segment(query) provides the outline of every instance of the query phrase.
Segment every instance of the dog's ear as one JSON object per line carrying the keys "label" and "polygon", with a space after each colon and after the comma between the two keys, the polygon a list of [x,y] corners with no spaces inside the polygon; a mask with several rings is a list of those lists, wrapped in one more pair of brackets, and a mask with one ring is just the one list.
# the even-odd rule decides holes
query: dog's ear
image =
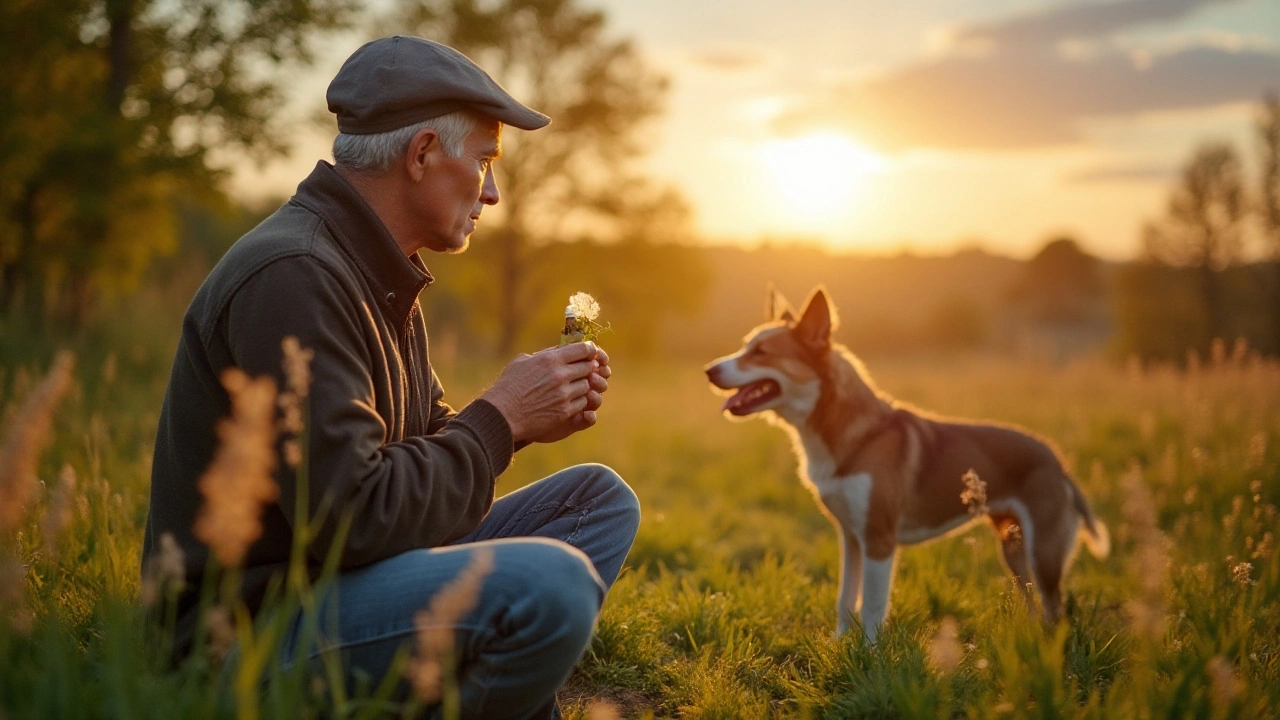
{"label": "dog's ear", "polygon": [[788,302],[778,290],[771,280],[769,281],[767,290],[766,319],[770,321],[781,321],[789,323],[795,323],[795,316]]}
{"label": "dog's ear", "polygon": [[795,327],[795,331],[801,340],[807,344],[816,347],[825,347],[830,343],[830,339],[837,322],[835,310],[830,301],[827,292],[823,286],[817,286],[807,300],[800,318]]}

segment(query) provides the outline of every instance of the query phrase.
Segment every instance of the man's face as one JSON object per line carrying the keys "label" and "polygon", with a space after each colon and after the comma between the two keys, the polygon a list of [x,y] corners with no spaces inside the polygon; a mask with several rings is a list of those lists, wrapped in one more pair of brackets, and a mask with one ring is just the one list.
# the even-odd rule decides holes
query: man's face
{"label": "man's face", "polygon": [[500,155],[501,122],[482,118],[465,140],[461,157],[447,157],[439,147],[435,166],[425,178],[417,198],[417,211],[425,249],[436,252],[458,253],[465,250],[485,205],[494,205],[500,200],[492,166]]}

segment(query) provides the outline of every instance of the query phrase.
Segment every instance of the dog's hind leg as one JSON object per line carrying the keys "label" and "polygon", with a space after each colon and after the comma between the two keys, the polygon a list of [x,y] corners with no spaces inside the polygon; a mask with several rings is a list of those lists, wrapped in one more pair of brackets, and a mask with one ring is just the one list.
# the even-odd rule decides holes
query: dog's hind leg
{"label": "dog's hind leg", "polygon": [[1069,563],[1074,552],[1080,519],[1075,512],[1061,512],[1051,517],[1044,517],[1037,525],[1038,532],[1030,549],[1037,587],[1040,593],[1045,621],[1052,625],[1061,618],[1063,607],[1061,587]]}
{"label": "dog's hind leg", "polygon": [[838,609],[837,635],[842,635],[849,630],[852,619],[859,613],[862,603],[863,563],[863,548],[856,535],[840,527],[837,522],[841,558]]}
{"label": "dog's hind leg", "polygon": [[1016,515],[991,513],[989,517],[992,523],[1001,546],[1002,556],[1009,571],[1030,609],[1034,611],[1034,603],[1030,585],[1033,581],[1034,577],[1030,567],[1022,522]]}

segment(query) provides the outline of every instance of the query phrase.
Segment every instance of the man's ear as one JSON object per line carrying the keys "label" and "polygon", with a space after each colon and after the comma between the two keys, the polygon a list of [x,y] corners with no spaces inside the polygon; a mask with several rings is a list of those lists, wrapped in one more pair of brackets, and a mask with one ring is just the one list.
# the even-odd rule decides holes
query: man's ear
{"label": "man's ear", "polygon": [[419,182],[425,177],[437,154],[443,152],[438,133],[434,128],[425,128],[418,131],[410,140],[404,156],[405,169],[414,182]]}
{"label": "man's ear", "polygon": [[769,281],[767,291],[766,319],[772,321],[781,321],[789,323],[795,323],[795,316],[789,304],[773,283]]}
{"label": "man's ear", "polygon": [[832,332],[837,322],[834,308],[831,304],[827,292],[824,287],[820,285],[814,289],[807,300],[799,320],[796,324],[794,331],[804,343],[817,347],[823,347],[829,344]]}

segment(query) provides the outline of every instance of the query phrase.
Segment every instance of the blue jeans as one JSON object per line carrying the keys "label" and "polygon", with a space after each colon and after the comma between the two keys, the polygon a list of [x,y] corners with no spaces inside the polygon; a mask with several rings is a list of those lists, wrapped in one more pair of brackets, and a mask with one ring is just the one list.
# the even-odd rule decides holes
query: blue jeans
{"label": "blue jeans", "polygon": [[[450,546],[410,551],[337,577],[333,596],[324,599],[320,613],[321,642],[304,652],[313,660],[323,653],[339,652],[349,678],[360,673],[376,682],[384,676],[398,650],[415,642],[414,614],[428,606],[432,597],[467,567],[478,548],[493,550],[493,570],[484,578],[477,604],[455,626],[455,648],[464,717],[529,718],[552,713],[555,694],[589,644],[601,603],[621,568],[639,527],[640,511],[636,495],[614,471],[604,465],[590,464],[568,468],[498,499],[477,529]],[[304,651],[297,646],[303,622],[297,618],[283,644],[284,662],[299,660]]]}

